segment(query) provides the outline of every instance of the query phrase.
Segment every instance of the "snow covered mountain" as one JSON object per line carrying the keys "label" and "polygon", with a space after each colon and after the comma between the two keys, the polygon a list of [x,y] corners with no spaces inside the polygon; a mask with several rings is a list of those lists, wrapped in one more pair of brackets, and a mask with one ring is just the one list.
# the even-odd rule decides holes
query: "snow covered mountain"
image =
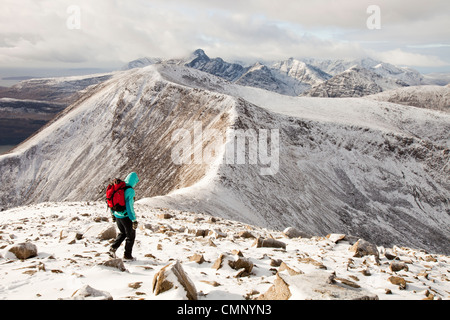
{"label": "snow covered mountain", "polygon": [[378,94],[367,96],[367,98],[382,101],[386,101],[399,104],[413,106],[433,110],[438,110],[446,112],[450,112],[450,85],[444,86],[429,85],[427,86],[412,86],[383,92]]}
{"label": "snow covered mountain", "polygon": [[370,70],[358,66],[354,66],[324,82],[318,84],[302,94],[303,96],[320,97],[329,97],[333,98],[340,97],[360,97],[378,93],[387,90],[407,86],[407,84],[399,80],[394,80],[388,77],[384,77]]}
{"label": "snow covered mountain", "polygon": [[239,64],[225,62],[223,59],[219,58],[210,59],[205,53],[202,49],[197,49],[188,60],[184,62],[184,65],[218,76],[231,82],[238,80],[246,71],[244,67]]}
{"label": "snow covered mountain", "polygon": [[323,60],[308,58],[304,61],[333,76],[336,76],[355,66],[369,70],[383,77],[389,78],[394,80],[398,80],[412,86],[424,84],[428,84],[424,79],[424,77],[417,71],[413,69],[405,67],[398,67],[391,64],[379,61],[369,58],[364,58],[353,60],[343,60],[339,59],[335,60]]}
{"label": "snow covered mountain", "polygon": [[281,72],[276,69],[270,68],[259,61],[249,67],[245,67],[236,63],[229,63],[220,58],[210,59],[203,50],[199,49],[193,53],[191,57],[181,63],[186,66],[212,74],[237,84],[264,89],[286,95],[295,96],[302,92],[310,87],[309,83],[302,83],[301,79],[292,76],[286,72]]}
{"label": "snow covered mountain", "polygon": [[[284,96],[261,89],[238,85],[198,70],[174,64],[160,64],[116,73],[108,80],[90,88],[79,99],[39,132],[9,154],[0,157],[0,202],[3,208],[46,201],[81,201],[102,199],[105,187],[111,178],[124,176],[130,171],[137,171],[141,178],[136,190],[142,204],[204,213],[280,230],[290,225],[310,234],[324,235],[335,232],[355,235],[381,245],[398,244],[448,253],[449,243],[449,146],[450,115],[436,112],[365,99],[330,99]],[[188,156],[178,163],[174,160],[174,150]],[[244,134],[245,148],[238,149],[239,132]]]}
{"label": "snow covered mountain", "polygon": [[[343,97],[368,95],[404,86],[415,86],[427,84],[431,81],[414,69],[396,66],[369,58],[365,58],[353,60],[322,60],[310,58],[305,58],[301,60],[290,58],[286,60],[269,63],[257,62],[249,67],[245,67],[238,63],[229,63],[220,58],[210,59],[202,49],[198,49],[185,59],[178,59],[166,60],[165,63],[183,65],[215,75],[234,83],[263,89],[285,95],[296,96],[304,94],[311,96]],[[126,70],[136,67],[141,67],[162,62],[162,59],[148,58],[143,58],[131,62],[122,69]],[[332,77],[338,77],[330,82]],[[339,84],[345,81],[345,85]]]}
{"label": "snow covered mountain", "polygon": [[297,80],[303,83],[311,85],[315,85],[323,82],[331,78],[331,76],[318,68],[293,58],[289,58],[288,60],[278,62],[273,65],[272,69],[279,71],[279,72]]}

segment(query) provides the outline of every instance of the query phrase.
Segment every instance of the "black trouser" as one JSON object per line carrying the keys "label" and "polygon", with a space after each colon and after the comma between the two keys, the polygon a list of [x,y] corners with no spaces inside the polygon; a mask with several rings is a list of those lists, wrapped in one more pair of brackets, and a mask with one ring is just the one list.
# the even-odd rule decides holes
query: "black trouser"
{"label": "black trouser", "polygon": [[126,239],[125,247],[125,251],[124,253],[126,257],[130,257],[132,253],[132,249],[134,244],[136,233],[132,226],[132,221],[127,217],[123,218],[116,218],[118,228],[120,232],[111,247],[115,249],[118,249],[122,242]]}

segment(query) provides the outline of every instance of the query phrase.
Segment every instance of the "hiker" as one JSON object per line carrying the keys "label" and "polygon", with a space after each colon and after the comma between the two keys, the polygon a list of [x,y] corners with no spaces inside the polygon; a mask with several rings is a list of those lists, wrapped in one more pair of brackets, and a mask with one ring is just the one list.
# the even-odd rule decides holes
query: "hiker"
{"label": "hiker", "polygon": [[135,190],[133,189],[139,181],[137,174],[135,172],[131,172],[124,181],[126,185],[125,190],[125,211],[114,211],[111,207],[113,222],[115,221],[119,230],[119,234],[110,248],[109,253],[112,257],[115,257],[115,253],[125,239],[126,240],[125,245],[124,260],[134,260],[132,253],[132,249],[134,244],[138,222],[137,222],[134,208],[135,194]]}

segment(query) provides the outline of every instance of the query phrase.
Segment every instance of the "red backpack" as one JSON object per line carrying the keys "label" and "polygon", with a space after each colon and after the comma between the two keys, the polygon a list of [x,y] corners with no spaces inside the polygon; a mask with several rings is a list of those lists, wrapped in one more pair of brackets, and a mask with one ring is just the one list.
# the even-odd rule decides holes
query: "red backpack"
{"label": "red backpack", "polygon": [[125,182],[119,179],[115,179],[111,184],[109,184],[106,190],[106,198],[108,207],[112,209],[113,211],[122,212],[126,210],[125,197],[125,190],[132,187],[126,186]]}

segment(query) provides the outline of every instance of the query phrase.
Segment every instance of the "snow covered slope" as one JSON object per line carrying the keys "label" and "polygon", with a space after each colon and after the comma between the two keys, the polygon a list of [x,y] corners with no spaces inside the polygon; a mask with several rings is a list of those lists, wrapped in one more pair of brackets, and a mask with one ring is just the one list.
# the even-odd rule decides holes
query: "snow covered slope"
{"label": "snow covered slope", "polygon": [[[102,240],[98,237],[113,226],[103,204],[99,202],[71,202],[67,203],[45,203],[11,209],[0,215],[0,299],[19,300],[100,299],[105,296],[83,297],[80,293],[85,286],[105,292],[106,297],[116,300],[172,300],[187,299],[182,285],[157,295],[152,291],[154,274],[176,259],[196,288],[198,300],[221,300],[225,302],[243,304],[245,299],[255,299],[267,292],[277,278],[276,273],[286,278],[291,270],[301,273],[302,285],[297,288],[291,284],[292,299],[351,299],[365,296],[376,297],[381,300],[396,300],[449,299],[448,270],[450,266],[450,257],[397,246],[390,248],[378,247],[379,261],[373,255],[354,258],[354,252],[349,250],[352,244],[351,238],[340,235],[325,237],[288,238],[281,232],[197,213],[176,211],[136,204],[136,212],[140,223],[133,252],[137,260],[123,263],[124,271],[104,265],[110,259],[107,253],[111,235]],[[251,272],[245,275],[229,266],[225,261],[220,269],[215,263],[221,255],[227,255],[227,259],[241,259],[252,265]],[[37,255],[24,260],[17,259],[8,249],[23,242],[36,246]],[[268,238],[272,237],[285,244],[286,248],[254,247],[255,237]],[[332,296],[324,290],[325,281],[334,273],[336,277],[333,285],[336,290]],[[390,281],[393,277],[406,281],[404,288]],[[117,252],[118,259],[123,256],[123,245]]]}
{"label": "snow covered slope", "polygon": [[135,60],[124,66],[123,70],[138,67],[142,67],[157,63],[166,63],[182,65],[209,73],[237,84],[259,88],[290,96],[298,96],[313,88],[313,92],[308,92],[309,96],[332,97],[346,97],[353,96],[358,97],[404,86],[416,86],[424,84],[430,84],[431,80],[426,78],[414,69],[396,66],[369,58],[364,58],[353,60],[343,60],[339,59],[325,60],[310,58],[304,58],[300,60],[294,58],[273,62],[257,62],[250,66],[245,66],[238,63],[229,63],[220,58],[211,59],[202,49],[197,49],[189,57],[178,59],[167,60],[151,58],[143,58]]}
{"label": "snow covered slope", "polygon": [[275,69],[282,73],[303,83],[311,85],[315,85],[323,82],[331,78],[331,76],[318,68],[312,66],[302,61],[293,58],[289,58],[289,59],[275,63],[272,67],[272,69]]}
{"label": "snow covered slope", "polygon": [[301,94],[304,96],[321,97],[329,97],[333,98],[338,97],[360,97],[378,93],[383,91],[406,86],[407,84],[399,80],[393,79],[389,77],[384,77],[374,71],[357,66],[354,66],[328,80],[313,86],[310,90],[309,90]]}
{"label": "snow covered slope", "polygon": [[[16,149],[14,153],[0,157],[0,176],[3,184],[0,194],[1,205],[8,207],[44,201],[81,200],[101,200],[107,180],[117,176],[121,177],[134,170],[142,177],[136,191],[141,204],[205,213],[281,230],[292,225],[303,231],[319,235],[337,232],[355,235],[382,245],[396,244],[449,253],[449,147],[450,115],[365,99],[327,99],[289,97],[256,88],[240,86],[201,71],[172,64],[160,64],[115,74],[113,78],[93,88],[38,134]],[[180,128],[188,135],[194,158],[179,165],[173,161],[173,150],[180,146],[173,138]],[[234,145],[233,133],[239,131],[248,133],[243,164],[229,161],[227,150]],[[271,156],[268,162],[261,158],[261,144],[255,143],[264,133],[268,133],[267,145]],[[254,165],[249,157],[254,151],[260,158]],[[272,169],[272,175],[262,174],[265,169]],[[271,149],[279,138],[279,148]]]}
{"label": "snow covered slope", "polygon": [[203,164],[188,166],[174,166],[171,160],[171,138],[174,131],[185,124],[191,124],[201,116],[205,127],[216,126],[221,130],[226,130],[229,110],[234,102],[232,98],[217,93],[200,91],[172,84],[162,79],[154,67],[149,67],[115,74],[112,79],[93,88],[34,136],[16,148],[16,152],[0,158],[0,173],[5,184],[0,193],[1,204],[8,207],[20,204],[52,200],[81,199],[93,199],[102,197],[105,185],[110,179],[126,175],[128,171],[134,170],[149,178],[143,179],[139,189],[142,195],[150,196],[167,193],[175,188],[188,186],[204,175],[209,165]]}
{"label": "snow covered slope", "polygon": [[450,85],[444,86],[428,85],[430,86],[415,86],[386,91],[375,95],[367,96],[368,99],[372,99],[380,101],[386,101],[399,104],[434,110],[438,110],[448,112],[450,111]]}

